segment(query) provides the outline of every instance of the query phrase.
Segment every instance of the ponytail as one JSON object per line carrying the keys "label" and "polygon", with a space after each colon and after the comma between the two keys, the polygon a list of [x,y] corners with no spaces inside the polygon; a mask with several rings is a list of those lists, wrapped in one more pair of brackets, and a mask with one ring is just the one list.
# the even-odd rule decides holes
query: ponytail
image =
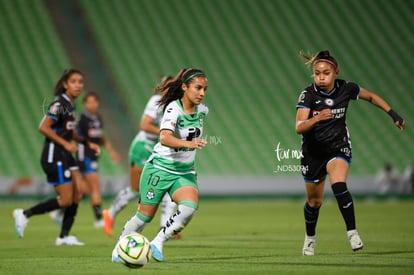
{"label": "ponytail", "polygon": [[306,53],[302,51],[301,50],[299,54],[305,59],[305,64],[309,67],[313,66],[314,65],[319,62],[327,62],[329,63],[336,68],[338,68],[338,63],[334,57],[329,54],[331,53],[327,50],[322,50],[324,51],[319,51],[317,54],[313,55],[310,54],[306,52]]}

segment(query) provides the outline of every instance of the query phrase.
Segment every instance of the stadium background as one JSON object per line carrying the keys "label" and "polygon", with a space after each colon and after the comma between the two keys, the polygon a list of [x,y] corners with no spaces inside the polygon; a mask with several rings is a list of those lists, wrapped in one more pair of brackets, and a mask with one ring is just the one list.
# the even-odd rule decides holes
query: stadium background
{"label": "stadium background", "polygon": [[[300,90],[311,82],[310,72],[298,55],[299,50],[314,52],[327,48],[339,61],[341,78],[353,81],[385,98],[408,122],[407,130],[401,133],[394,127],[386,114],[365,102],[353,102],[348,113],[348,125],[351,133],[354,157],[351,172],[351,187],[358,192],[375,192],[373,178],[386,162],[392,163],[400,172],[414,161],[413,128],[410,124],[414,105],[414,63],[414,31],[412,27],[413,1],[359,0],[344,1],[270,0],[213,0],[199,1],[183,0],[163,1],[125,0],[121,1],[99,0],[54,1],[50,0],[0,0],[0,124],[0,192],[7,193],[18,184],[27,186],[17,190],[17,194],[50,192],[39,164],[39,156],[43,138],[37,131],[38,124],[48,103],[53,99],[52,91],[54,83],[64,69],[73,66],[83,71],[86,77],[86,90],[98,92],[101,96],[101,107],[107,135],[123,157],[122,165],[113,165],[105,152],[100,162],[105,192],[111,193],[126,184],[128,171],[127,154],[128,147],[137,130],[141,114],[153,88],[161,74],[174,74],[184,67],[203,68],[208,74],[209,88],[205,103],[211,108],[204,133],[211,144],[199,153],[197,166],[201,190],[207,194],[241,193],[252,194],[278,194],[302,192],[302,180],[298,172],[282,171],[294,168],[299,163],[292,152],[300,149],[300,137],[294,132],[295,106]],[[276,148],[285,154],[285,159],[278,159]],[[82,107],[78,99],[78,111]]]}

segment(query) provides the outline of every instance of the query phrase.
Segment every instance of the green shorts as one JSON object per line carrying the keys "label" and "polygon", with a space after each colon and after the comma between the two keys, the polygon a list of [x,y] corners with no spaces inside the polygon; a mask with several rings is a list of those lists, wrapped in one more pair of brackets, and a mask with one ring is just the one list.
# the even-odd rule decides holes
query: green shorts
{"label": "green shorts", "polygon": [[146,162],[151,155],[155,144],[151,143],[152,142],[140,141],[133,141],[130,147],[129,152],[129,161],[131,166],[134,165],[143,168]]}
{"label": "green shorts", "polygon": [[141,203],[151,205],[157,205],[161,203],[162,199],[167,191],[171,197],[175,191],[181,187],[186,186],[194,186],[198,191],[198,186],[196,181],[196,175],[192,174],[178,175],[167,172],[154,167],[152,163],[148,162],[145,166],[142,173],[140,181],[140,193]]}

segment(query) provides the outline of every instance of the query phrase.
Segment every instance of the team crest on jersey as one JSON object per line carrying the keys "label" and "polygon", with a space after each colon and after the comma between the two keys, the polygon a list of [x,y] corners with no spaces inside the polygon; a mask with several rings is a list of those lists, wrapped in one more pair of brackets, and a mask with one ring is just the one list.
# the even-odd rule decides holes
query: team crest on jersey
{"label": "team crest on jersey", "polygon": [[201,113],[199,116],[199,123],[201,127],[203,124],[203,116]]}
{"label": "team crest on jersey", "polygon": [[328,106],[333,106],[334,105],[334,101],[332,99],[328,98],[326,99],[325,100],[325,104]]}

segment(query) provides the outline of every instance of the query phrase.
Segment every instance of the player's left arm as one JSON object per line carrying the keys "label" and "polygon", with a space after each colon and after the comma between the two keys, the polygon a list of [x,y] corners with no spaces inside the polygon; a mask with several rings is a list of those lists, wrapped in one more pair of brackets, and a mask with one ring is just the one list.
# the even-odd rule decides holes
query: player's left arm
{"label": "player's left arm", "polygon": [[359,98],[360,98],[367,101],[380,108],[390,115],[393,119],[394,123],[400,130],[404,130],[405,128],[405,120],[393,110],[391,108],[389,105],[386,101],[376,94],[361,87],[360,89]]}

